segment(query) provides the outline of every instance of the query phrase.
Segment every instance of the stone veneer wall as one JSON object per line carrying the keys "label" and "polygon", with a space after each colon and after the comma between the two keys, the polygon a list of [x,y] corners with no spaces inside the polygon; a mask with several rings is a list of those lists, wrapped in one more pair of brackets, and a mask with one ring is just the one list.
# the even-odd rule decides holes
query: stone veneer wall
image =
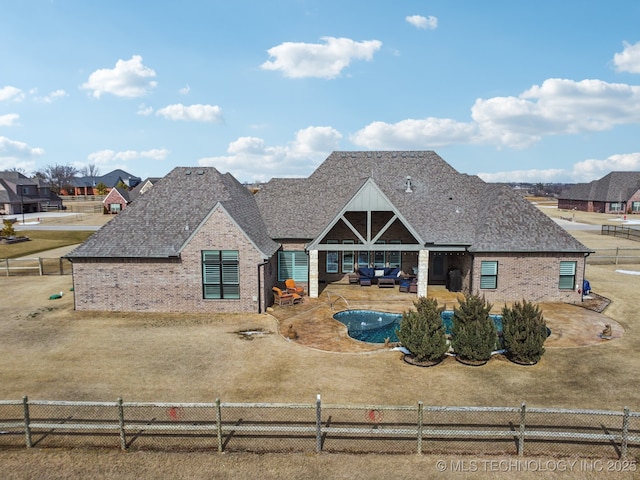
{"label": "stone veneer wall", "polygon": [[[191,312],[195,313],[240,312],[258,312],[258,264],[263,262],[262,256],[222,210],[216,210],[194,234],[178,260],[159,260],[139,259],[125,260],[113,259],[86,261],[74,261],[73,270],[75,305],[76,310],[148,312]],[[240,300],[223,300],[203,299],[201,255],[201,250],[238,250],[240,262]],[[267,270],[259,269],[267,278],[262,283],[264,290],[271,282],[269,275],[273,268],[272,264]]]}
{"label": "stone veneer wall", "polygon": [[[472,269],[472,293],[483,295],[489,302],[506,301],[520,301],[524,299],[534,302],[558,302],[577,303],[581,301],[581,295],[577,290],[582,287],[585,259],[584,254],[503,254],[475,254]],[[560,261],[576,261],[576,287],[572,290],[562,290],[558,289],[559,277]],[[498,274],[497,289],[480,289],[481,261],[498,261]]]}

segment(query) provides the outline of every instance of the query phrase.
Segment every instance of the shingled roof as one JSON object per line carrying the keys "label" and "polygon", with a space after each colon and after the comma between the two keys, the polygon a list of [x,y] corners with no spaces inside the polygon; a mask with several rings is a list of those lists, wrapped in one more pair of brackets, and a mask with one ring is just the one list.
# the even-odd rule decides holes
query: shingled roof
{"label": "shingled roof", "polygon": [[[426,245],[458,245],[477,252],[540,252],[544,251],[587,252],[586,248],[544,214],[506,187],[486,183],[476,176],[459,173],[433,151],[404,151],[362,152],[333,152],[308,179],[274,179],[265,184],[256,195],[256,201],[273,239],[298,239],[309,241],[317,237],[370,177],[420,236]],[[295,215],[281,215],[284,207],[294,210]],[[411,193],[406,192],[406,177],[411,177]]]}
{"label": "shingled roof", "polygon": [[562,192],[559,198],[565,200],[602,201],[600,202],[624,202],[629,200],[634,193],[640,190],[640,172],[635,171],[623,172],[620,171],[616,172],[611,172],[600,179],[587,183],[577,184],[567,190]]}
{"label": "shingled roof", "polygon": [[252,194],[230,174],[221,174],[214,168],[197,168],[177,167],[144,195],[139,196],[133,203],[95,233],[84,243],[69,254],[69,258],[165,258],[178,256],[194,232],[218,204],[223,207],[267,259],[280,247],[268,235]]}

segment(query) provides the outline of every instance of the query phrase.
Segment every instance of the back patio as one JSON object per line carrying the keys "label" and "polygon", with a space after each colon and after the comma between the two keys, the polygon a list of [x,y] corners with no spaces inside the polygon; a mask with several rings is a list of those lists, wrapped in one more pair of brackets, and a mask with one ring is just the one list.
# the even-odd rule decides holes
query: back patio
{"label": "back patio", "polygon": [[[293,306],[275,306],[270,312],[278,321],[280,334],[287,338],[290,327],[297,333],[297,339],[291,340],[301,345],[323,351],[341,353],[366,353],[390,350],[382,344],[372,344],[355,340],[350,337],[345,326],[332,318],[335,313],[347,309],[373,310],[394,313],[401,313],[413,308],[413,302],[417,300],[417,294],[400,292],[397,284],[394,288],[364,287],[344,282],[326,284],[321,289],[318,298],[304,297],[304,301]],[[539,303],[546,322],[552,333],[545,344],[546,348],[574,348],[600,344],[612,340],[602,340],[599,335],[607,324],[611,324],[614,340],[622,337],[624,330],[622,326],[604,314],[586,308],[579,304],[559,303]],[[463,294],[448,291],[444,286],[430,286],[428,296],[436,299],[449,310],[458,305],[457,298],[463,298]],[[494,303],[492,313],[500,313],[504,303]]]}

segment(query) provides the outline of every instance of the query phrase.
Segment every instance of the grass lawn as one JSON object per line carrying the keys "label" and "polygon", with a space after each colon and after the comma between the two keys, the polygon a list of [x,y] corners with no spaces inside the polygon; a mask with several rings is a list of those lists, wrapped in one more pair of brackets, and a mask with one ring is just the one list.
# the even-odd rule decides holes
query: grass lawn
{"label": "grass lawn", "polygon": [[[586,272],[594,291],[613,300],[604,314],[620,323],[626,331],[621,339],[588,347],[548,349],[539,364],[527,368],[494,358],[484,367],[467,367],[450,360],[436,367],[423,369],[405,364],[397,351],[360,354],[328,353],[307,348],[280,337],[276,320],[268,315],[199,315],[82,313],[74,311],[70,276],[0,278],[0,289],[5,299],[0,327],[2,354],[0,358],[0,399],[20,399],[25,394],[34,399],[112,401],[121,396],[128,401],[212,402],[218,397],[227,402],[313,402],[318,392],[326,403],[340,403],[414,405],[421,399],[427,405],[517,406],[525,400],[530,407],[546,407],[620,410],[625,406],[640,412],[640,390],[636,387],[640,342],[640,319],[636,308],[640,277],[615,271],[629,266],[589,265]],[[36,449],[0,452],[0,462],[9,478],[34,478],[57,474],[58,478],[156,478],[161,472],[173,478],[213,477],[222,478],[446,478],[451,472],[437,472],[435,456],[333,455],[248,455],[121,453],[117,451],[77,452]],[[517,478],[633,478],[632,474],[519,471]],[[274,333],[246,341],[234,331],[260,328]],[[513,478],[514,472],[490,473],[478,469],[473,478]],[[589,247],[591,239],[601,247],[602,237],[580,232],[579,239]],[[627,241],[607,236],[607,245],[628,245]],[[67,292],[60,300],[48,300],[50,293]]]}
{"label": "grass lawn", "polygon": [[17,258],[36,254],[45,251],[61,247],[78,244],[82,243],[94,233],[93,231],[80,231],[58,230],[54,231],[40,230],[23,230],[16,233],[16,236],[26,236],[30,238],[30,241],[22,242],[11,244],[0,244],[0,258]]}

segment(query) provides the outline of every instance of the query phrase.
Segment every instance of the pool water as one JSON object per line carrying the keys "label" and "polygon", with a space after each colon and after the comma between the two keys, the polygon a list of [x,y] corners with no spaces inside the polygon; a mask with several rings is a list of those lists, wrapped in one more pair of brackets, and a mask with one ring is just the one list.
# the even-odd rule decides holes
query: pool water
{"label": "pool water", "polygon": [[[358,340],[371,343],[384,343],[387,338],[392,342],[399,342],[395,331],[399,326],[402,318],[402,314],[398,314],[365,310],[347,310],[334,314],[333,318],[339,321],[347,326],[348,332],[351,337]],[[444,310],[441,315],[446,334],[450,336],[452,329],[453,311],[449,310]],[[498,335],[502,335],[502,315],[490,315],[494,322]]]}

